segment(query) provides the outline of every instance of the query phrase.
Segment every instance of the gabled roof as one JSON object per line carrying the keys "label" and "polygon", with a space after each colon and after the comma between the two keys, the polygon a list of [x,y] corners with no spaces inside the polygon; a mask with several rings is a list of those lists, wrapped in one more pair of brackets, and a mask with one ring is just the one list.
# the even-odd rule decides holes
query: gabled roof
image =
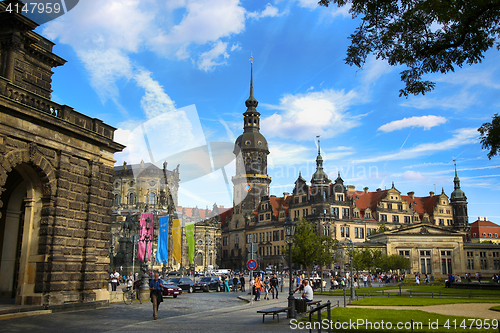
{"label": "gabled roof", "polygon": [[493,227],[500,228],[500,225],[497,224],[490,221],[478,220],[477,220],[469,225],[472,227]]}
{"label": "gabled roof", "polygon": [[352,192],[348,191],[347,196],[354,200],[356,207],[363,211],[369,207],[372,211],[375,211],[379,202],[386,197],[388,190],[381,190],[374,192],[354,191]]}
{"label": "gabled roof", "polygon": [[226,210],[220,214],[221,224],[222,228],[226,228],[227,227],[230,220],[233,212],[233,208],[231,208]]}
{"label": "gabled roof", "polygon": [[405,199],[420,216],[421,216],[425,213],[432,217],[434,208],[438,203],[439,201],[439,195],[433,195],[435,196],[419,197],[414,197],[413,199],[409,196],[401,196],[404,201]]}

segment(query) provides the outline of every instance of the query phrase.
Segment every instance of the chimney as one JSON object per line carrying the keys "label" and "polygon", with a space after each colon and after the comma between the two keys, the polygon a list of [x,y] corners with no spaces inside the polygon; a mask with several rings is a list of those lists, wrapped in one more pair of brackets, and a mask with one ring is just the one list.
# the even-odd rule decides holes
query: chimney
{"label": "chimney", "polygon": [[381,188],[377,188],[376,191],[379,192],[381,191]]}
{"label": "chimney", "polygon": [[354,192],[355,190],[355,186],[351,185],[347,185],[347,190],[350,192]]}
{"label": "chimney", "polygon": [[370,189],[368,187],[364,187],[363,189],[365,193],[368,193],[368,189]]}
{"label": "chimney", "polygon": [[414,199],[414,192],[412,191],[413,192],[408,192],[407,195],[413,199]]}
{"label": "chimney", "polygon": [[432,191],[429,192],[430,197],[433,197],[434,196],[434,192]]}
{"label": "chimney", "polygon": [[219,208],[224,208],[224,205],[220,205]]}
{"label": "chimney", "polygon": [[283,192],[283,198],[285,199],[289,196],[289,192]]}

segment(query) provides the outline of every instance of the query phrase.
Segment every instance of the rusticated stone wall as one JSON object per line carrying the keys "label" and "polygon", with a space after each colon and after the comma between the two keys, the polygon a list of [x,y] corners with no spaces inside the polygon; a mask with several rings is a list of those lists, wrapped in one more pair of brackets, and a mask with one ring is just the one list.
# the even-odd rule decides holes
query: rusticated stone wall
{"label": "rusticated stone wall", "polygon": [[109,251],[110,239],[114,153],[125,147],[113,141],[114,128],[97,119],[86,116],[65,105],[60,105],[50,100],[52,67],[61,65],[66,61],[52,53],[52,42],[33,32],[36,23],[19,14],[9,14],[3,10],[6,4],[16,0],[8,0],[0,4],[0,298],[15,298],[16,304],[34,304],[55,305],[73,303],[109,303],[107,287],[109,279]]}

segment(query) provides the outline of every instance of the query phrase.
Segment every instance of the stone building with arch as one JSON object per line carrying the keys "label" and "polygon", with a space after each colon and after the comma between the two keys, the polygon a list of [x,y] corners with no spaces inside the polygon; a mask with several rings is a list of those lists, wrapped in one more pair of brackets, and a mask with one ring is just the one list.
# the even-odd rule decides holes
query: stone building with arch
{"label": "stone building with arch", "polygon": [[48,306],[64,304],[87,303],[91,305],[107,304],[109,300],[108,284],[109,246],[112,198],[113,155],[125,147],[113,141],[114,128],[95,118],[89,117],[74,110],[70,106],[57,104],[51,100],[51,68],[65,64],[65,60],[52,53],[53,43],[32,31],[39,25],[22,15],[4,11],[8,1],[0,4],[0,298],[14,298],[15,304]]}

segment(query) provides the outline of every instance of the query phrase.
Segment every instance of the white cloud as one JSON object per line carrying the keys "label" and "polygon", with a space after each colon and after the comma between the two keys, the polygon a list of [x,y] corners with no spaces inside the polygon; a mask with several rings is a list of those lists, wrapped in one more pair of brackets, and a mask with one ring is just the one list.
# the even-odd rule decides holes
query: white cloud
{"label": "white cloud", "polygon": [[358,94],[353,90],[347,92],[330,89],[319,92],[309,92],[305,94],[296,94],[298,95],[287,94],[280,99],[280,105],[274,105],[264,104],[265,107],[282,111],[262,119],[261,124],[262,131],[268,137],[275,137],[288,138],[302,140],[313,138],[317,135],[321,135],[322,138],[330,138],[359,125],[359,116],[354,116],[346,112],[350,106],[358,101]]}
{"label": "white cloud", "polygon": [[351,8],[351,4],[349,3],[339,8],[336,4],[332,4],[328,7],[324,7],[319,5],[317,0],[296,0],[299,6],[303,8],[306,8],[312,10],[319,8],[323,11],[326,12],[334,18],[338,16],[346,17],[350,17],[351,16],[349,12],[350,8]]}
{"label": "white cloud", "polygon": [[476,103],[476,95],[470,93],[466,91],[462,91],[455,95],[450,96],[442,98],[430,98],[426,96],[410,97],[407,101],[400,104],[401,106],[412,107],[419,109],[435,108],[463,110],[468,108]]}
{"label": "white cloud", "polygon": [[315,9],[319,7],[318,2],[317,0],[297,0],[298,3],[300,7],[311,9]]}
{"label": "white cloud", "polygon": [[208,51],[201,54],[198,64],[198,68],[202,70],[207,71],[212,70],[215,66],[227,63],[225,61],[221,61],[217,62],[217,60],[222,56],[223,60],[229,57],[229,55],[226,50],[228,43],[225,43],[219,40],[214,45],[212,49]]}
{"label": "white cloud", "polygon": [[91,85],[98,95],[103,103],[108,99],[115,100],[119,94],[118,88],[116,85],[116,81],[123,78],[130,79],[133,74],[133,67],[128,56],[118,49],[113,49],[99,50],[91,49],[85,50],[86,49],[77,51],[78,56],[82,61],[87,71],[89,72]]}
{"label": "white cloud", "polygon": [[394,68],[394,66],[390,66],[386,61],[380,59],[376,59],[376,57],[370,56],[363,67],[362,74],[362,81],[366,84],[370,84],[375,82],[383,75],[390,73]]}
{"label": "white cloud", "polygon": [[[129,79],[135,75],[133,65],[129,55],[147,48],[163,56],[172,56],[182,60],[194,58],[193,62],[204,71],[224,62],[215,62],[216,56],[210,54],[217,51],[227,59],[229,53],[220,51],[222,38],[241,33],[245,26],[245,10],[241,5],[239,0],[178,0],[165,2],[161,0],[108,0],[104,2],[97,0],[81,1],[73,10],[56,20],[48,23],[41,32],[51,40],[59,39],[59,43],[68,44],[73,48],[89,73],[91,84],[103,102],[110,99],[116,102],[118,97],[117,81],[124,78]],[[192,55],[191,45],[204,45],[208,43],[214,44],[215,48],[200,55],[196,54]],[[178,24],[172,23],[179,10],[186,11]],[[230,51],[238,50],[239,44],[234,44]],[[157,16],[162,11],[162,17]]]}
{"label": "white cloud", "polygon": [[455,131],[452,138],[439,142],[421,144],[415,147],[407,149],[402,149],[395,153],[377,156],[375,157],[353,161],[356,163],[378,162],[382,161],[399,160],[409,159],[432,154],[441,151],[445,151],[465,145],[476,143],[478,140],[478,133],[476,128],[463,128]]}
{"label": "white cloud", "polygon": [[279,9],[268,3],[265,8],[262,12],[258,12],[256,11],[247,13],[247,17],[255,19],[258,19],[266,17],[278,17],[284,15],[286,12],[279,13]]}
{"label": "white cloud", "polygon": [[460,71],[449,73],[446,75],[440,75],[433,79],[434,81],[439,82],[444,82],[454,84],[459,84],[462,86],[470,87],[476,85],[481,85],[487,87],[487,88],[500,89],[500,83],[497,76],[493,74],[498,67],[499,66],[495,66],[486,70],[480,71],[470,68],[460,70]]}
{"label": "white cloud", "polygon": [[268,156],[268,164],[270,168],[274,168],[280,166],[302,164],[305,160],[304,156],[310,155],[312,159],[316,150],[306,146],[276,141],[268,142],[269,146],[270,153]]}
{"label": "white cloud", "polygon": [[175,111],[175,103],[164,91],[161,85],[151,77],[151,72],[144,69],[140,69],[134,78],[138,85],[139,86],[145,89],[145,94],[141,100],[141,106],[145,113],[147,118],[150,119],[160,115],[160,114]]}
{"label": "white cloud", "polygon": [[403,173],[402,177],[405,180],[421,182],[426,180],[426,178],[419,172],[409,170]]}
{"label": "white cloud", "polygon": [[150,47],[158,52],[162,54],[170,54],[172,48],[186,47],[191,44],[203,45],[207,43],[218,41],[221,38],[240,33],[244,30],[245,24],[245,15],[246,11],[240,4],[240,0],[209,0],[197,1],[191,0],[186,2],[185,15],[180,23],[168,29],[168,31],[161,30],[158,34],[150,39]]}
{"label": "white cloud", "polygon": [[238,43],[234,44],[233,44],[230,49],[231,52],[236,50],[240,50],[241,48],[240,44]]}
{"label": "white cloud", "polygon": [[425,116],[406,118],[399,120],[393,121],[389,123],[383,125],[378,128],[379,131],[387,132],[391,132],[397,130],[409,127],[422,127],[426,130],[428,130],[435,126],[443,124],[447,122],[447,118],[439,116],[429,115],[430,116]]}

